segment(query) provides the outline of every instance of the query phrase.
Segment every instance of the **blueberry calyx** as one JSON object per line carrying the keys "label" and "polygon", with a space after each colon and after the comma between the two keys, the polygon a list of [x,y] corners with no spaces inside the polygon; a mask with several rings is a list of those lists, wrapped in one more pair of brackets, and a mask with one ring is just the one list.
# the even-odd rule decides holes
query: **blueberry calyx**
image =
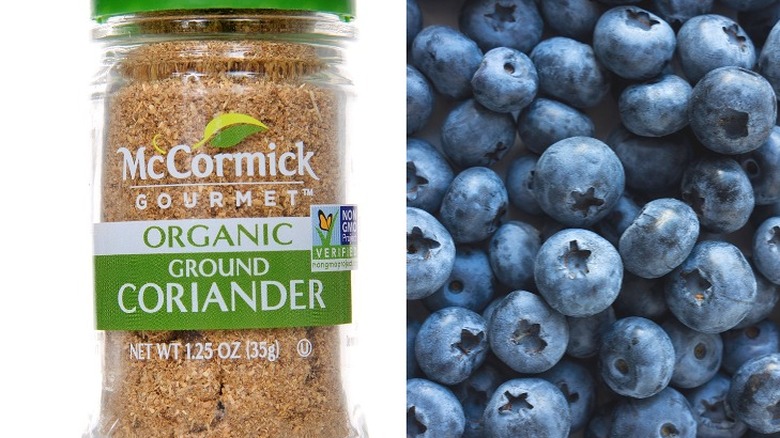
{"label": "blueberry calyx", "polygon": [[424,424],[417,418],[415,406],[411,406],[407,412],[407,434],[410,436],[416,436],[423,435],[427,430],[427,426]]}
{"label": "blueberry calyx", "polygon": [[670,437],[676,437],[680,436],[680,433],[678,429],[673,424],[669,423],[666,423],[662,425],[661,430],[661,436],[665,438]]}
{"label": "blueberry calyx", "polygon": [[484,339],[485,335],[483,331],[478,331],[475,333],[468,329],[463,329],[461,332],[460,342],[452,345],[461,351],[464,355],[468,355],[472,351],[479,347]]}
{"label": "blueberry calyx", "polygon": [[564,256],[564,262],[569,272],[569,278],[574,279],[578,276],[584,276],[590,272],[587,265],[587,261],[591,254],[591,251],[578,248],[580,247],[576,239],[569,242],[569,249]]}
{"label": "blueberry calyx", "polygon": [[707,296],[706,292],[710,290],[712,284],[704,277],[699,269],[694,269],[687,272],[682,272],[681,276],[687,288],[693,295],[697,304],[701,304]]}
{"label": "blueberry calyx", "polygon": [[425,178],[417,174],[417,170],[414,162],[409,161],[407,164],[407,175],[406,179],[407,187],[407,199],[414,201],[417,197],[418,190],[422,187],[428,185],[429,181]]}
{"label": "blueberry calyx", "polygon": [[407,234],[407,254],[422,254],[422,257],[426,259],[430,258],[432,250],[440,247],[440,243],[436,240],[425,237],[419,227],[413,227],[412,232]]}
{"label": "blueberry calyx", "polygon": [[599,207],[604,204],[604,200],[595,196],[595,187],[589,187],[585,193],[577,190],[572,191],[571,195],[574,200],[574,204],[572,205],[572,209],[583,214],[585,218],[588,214],[589,210],[593,207]]}
{"label": "blueberry calyx", "polygon": [[494,6],[494,12],[485,15],[486,18],[499,22],[506,23],[511,23],[516,21],[514,14],[516,7],[515,5],[505,6],[502,5],[497,1]]}
{"label": "blueberry calyx", "polygon": [[[519,412],[519,410],[528,410],[533,409],[533,405],[532,405],[527,401],[528,393],[521,393],[516,397],[512,395],[509,391],[505,391],[504,395],[507,399],[507,403],[500,407],[499,407],[498,411],[501,413],[508,412]],[[518,408],[513,411],[513,407]]]}
{"label": "blueberry calyx", "polygon": [[739,32],[739,28],[737,24],[733,24],[727,27],[722,27],[722,29],[729,39],[732,44],[738,45],[743,52],[747,50],[746,37]]}
{"label": "blueberry calyx", "polygon": [[660,24],[660,22],[651,18],[647,12],[628,9],[626,12],[628,19],[628,24],[646,31],[648,31],[655,25]]}
{"label": "blueberry calyx", "polygon": [[780,248],[780,226],[775,226],[770,230],[770,234],[771,236],[768,241],[769,244],[774,246]]}
{"label": "blueberry calyx", "polygon": [[725,135],[730,139],[740,139],[749,135],[748,127],[749,115],[747,112],[740,111],[730,108],[726,108],[722,111],[724,112],[718,123],[723,127]]}
{"label": "blueberry calyx", "polygon": [[503,142],[498,142],[494,150],[490,152],[485,153],[484,156],[488,161],[488,167],[500,161],[505,154],[508,148]]}
{"label": "blueberry calyx", "polygon": [[567,384],[566,383],[562,383],[558,386],[561,391],[566,399],[569,403],[570,404],[577,402],[579,399],[579,393],[575,392],[570,392],[570,390]]}
{"label": "blueberry calyx", "polygon": [[517,328],[512,335],[511,340],[515,345],[520,345],[524,346],[527,352],[539,353],[546,348],[547,344],[539,335],[540,333],[540,324],[529,324],[527,320],[523,319],[518,324]]}

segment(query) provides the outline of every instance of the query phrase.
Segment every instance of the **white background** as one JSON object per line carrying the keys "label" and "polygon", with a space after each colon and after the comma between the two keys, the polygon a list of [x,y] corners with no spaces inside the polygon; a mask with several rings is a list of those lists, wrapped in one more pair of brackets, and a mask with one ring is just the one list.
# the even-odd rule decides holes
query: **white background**
{"label": "white background", "polygon": [[[99,398],[99,359],[93,321],[91,274],[91,221],[92,147],[90,138],[89,85],[99,55],[90,41],[89,1],[53,1],[33,3],[11,2],[3,7],[3,25],[0,29],[0,246],[4,256],[0,262],[0,436],[34,438],[81,437]],[[363,406],[371,437],[403,437],[405,426],[405,293],[402,231],[404,224],[403,165],[405,110],[405,12],[402,0],[386,2],[357,0],[359,39],[353,51],[358,62],[353,69],[358,94],[353,181],[360,214],[360,267],[355,289],[360,355],[355,360],[358,382],[356,395]]]}

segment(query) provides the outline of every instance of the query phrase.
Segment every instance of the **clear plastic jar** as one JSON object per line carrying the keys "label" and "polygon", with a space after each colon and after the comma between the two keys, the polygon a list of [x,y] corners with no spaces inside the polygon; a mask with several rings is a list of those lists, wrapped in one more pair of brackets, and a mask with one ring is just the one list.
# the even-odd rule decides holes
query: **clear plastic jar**
{"label": "clear plastic jar", "polygon": [[350,81],[343,67],[344,45],[353,37],[351,1],[316,0],[294,2],[266,0],[133,2],[95,1],[95,40],[104,48],[104,62],[96,80],[95,109],[95,287],[97,322],[103,350],[103,387],[100,412],[90,431],[90,437],[297,437],[340,438],[366,435],[345,386],[346,328],[351,320],[351,272],[356,256],[356,208],[347,203],[346,111]]}

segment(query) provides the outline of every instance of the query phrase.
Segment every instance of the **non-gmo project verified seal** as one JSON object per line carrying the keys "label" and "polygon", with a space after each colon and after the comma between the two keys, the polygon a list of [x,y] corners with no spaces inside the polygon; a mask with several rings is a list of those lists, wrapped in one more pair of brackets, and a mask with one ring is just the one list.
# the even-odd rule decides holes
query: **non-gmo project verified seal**
{"label": "non-gmo project verified seal", "polygon": [[311,267],[312,272],[352,270],[356,267],[357,247],[357,224],[356,207],[352,205],[311,205],[312,236]]}

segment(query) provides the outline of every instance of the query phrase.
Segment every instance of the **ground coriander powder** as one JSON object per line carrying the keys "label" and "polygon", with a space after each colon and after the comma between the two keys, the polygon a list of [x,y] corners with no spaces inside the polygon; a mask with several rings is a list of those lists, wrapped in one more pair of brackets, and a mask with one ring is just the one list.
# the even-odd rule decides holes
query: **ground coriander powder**
{"label": "ground coriander powder", "polygon": [[237,8],[209,8],[206,2],[170,2],[138,2],[140,10],[123,10],[119,1],[96,2],[97,38],[105,45],[105,68],[98,77],[96,161],[95,288],[97,323],[103,342],[103,387],[101,409],[88,437],[299,437],[336,438],[365,436],[364,427],[354,418],[344,387],[344,324],[350,323],[350,272],[356,260],[357,211],[346,202],[346,78],[339,64],[342,40],[351,38],[349,1],[314,1],[322,10],[275,10],[274,1],[235,1]]}

